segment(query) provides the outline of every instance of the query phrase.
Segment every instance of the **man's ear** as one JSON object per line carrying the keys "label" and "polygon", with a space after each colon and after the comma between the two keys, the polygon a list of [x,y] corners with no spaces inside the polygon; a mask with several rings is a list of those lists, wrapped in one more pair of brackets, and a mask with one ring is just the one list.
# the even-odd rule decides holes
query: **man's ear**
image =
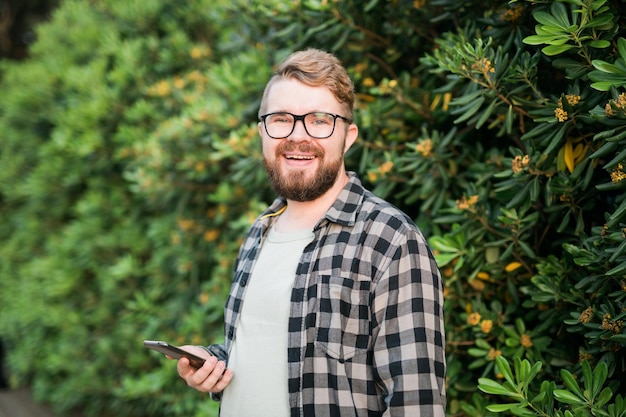
{"label": "man's ear", "polygon": [[358,128],[356,124],[350,124],[348,128],[345,140],[344,153],[345,155],[349,149],[356,141],[358,137]]}

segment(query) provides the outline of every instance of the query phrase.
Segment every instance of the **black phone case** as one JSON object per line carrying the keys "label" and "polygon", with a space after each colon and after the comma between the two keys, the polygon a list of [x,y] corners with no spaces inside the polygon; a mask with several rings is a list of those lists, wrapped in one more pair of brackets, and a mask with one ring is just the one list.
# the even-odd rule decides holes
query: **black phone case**
{"label": "black phone case", "polygon": [[191,366],[198,368],[202,367],[205,361],[205,359],[199,357],[176,346],[168,344],[167,342],[161,341],[144,340],[144,346],[176,359],[178,359],[183,356],[189,359]]}

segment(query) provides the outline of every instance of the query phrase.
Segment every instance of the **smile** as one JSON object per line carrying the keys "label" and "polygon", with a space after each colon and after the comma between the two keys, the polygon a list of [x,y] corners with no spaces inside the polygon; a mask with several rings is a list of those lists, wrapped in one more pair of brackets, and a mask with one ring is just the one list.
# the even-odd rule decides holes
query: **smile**
{"label": "smile", "polygon": [[311,160],[315,158],[315,156],[309,155],[285,155],[286,160],[287,159],[300,160]]}

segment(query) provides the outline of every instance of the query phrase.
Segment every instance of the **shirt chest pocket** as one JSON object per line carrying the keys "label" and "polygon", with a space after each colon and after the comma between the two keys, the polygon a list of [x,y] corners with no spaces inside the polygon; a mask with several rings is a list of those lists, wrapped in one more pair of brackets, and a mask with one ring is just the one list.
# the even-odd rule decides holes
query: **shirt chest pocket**
{"label": "shirt chest pocket", "polygon": [[318,282],[318,294],[319,308],[316,319],[317,334],[316,341],[319,347],[331,357],[343,362],[351,359],[360,353],[365,353],[369,345],[371,321],[370,302],[370,293],[371,281],[357,281],[347,278],[332,276],[321,276]]}

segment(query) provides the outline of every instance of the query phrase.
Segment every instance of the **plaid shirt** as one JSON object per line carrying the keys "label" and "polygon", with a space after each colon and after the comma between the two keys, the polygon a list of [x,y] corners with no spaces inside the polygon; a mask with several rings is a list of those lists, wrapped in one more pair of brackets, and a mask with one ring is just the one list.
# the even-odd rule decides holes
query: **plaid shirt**
{"label": "plaid shirt", "polygon": [[[304,250],[296,272],[291,299],[288,342],[288,375],[289,403],[292,417],[379,416],[443,417],[445,413],[445,365],[442,280],[434,259],[422,235],[410,218],[391,205],[364,189],[354,173],[349,173],[350,180],[326,214],[314,228],[315,238]],[[225,307],[225,345],[212,345],[207,349],[226,361],[232,346],[246,289],[262,244],[270,225],[284,208],[286,202],[279,198],[253,224],[242,246],[236,263],[232,288]]]}

